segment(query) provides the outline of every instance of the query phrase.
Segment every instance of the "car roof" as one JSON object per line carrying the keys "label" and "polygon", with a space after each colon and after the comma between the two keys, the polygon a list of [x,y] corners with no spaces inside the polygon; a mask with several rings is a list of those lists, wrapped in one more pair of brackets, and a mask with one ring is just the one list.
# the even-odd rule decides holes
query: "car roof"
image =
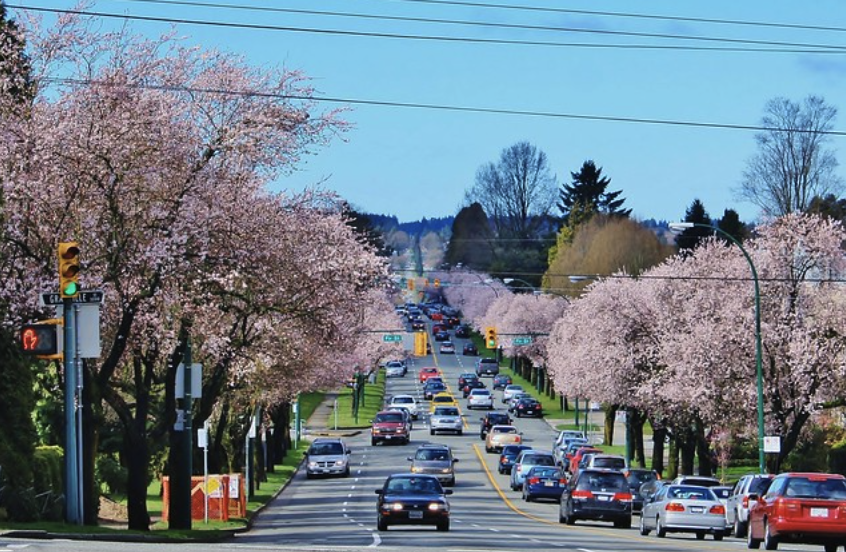
{"label": "car roof", "polygon": [[451,447],[449,445],[436,443],[427,443],[418,446],[417,450],[424,449],[445,449],[451,451]]}

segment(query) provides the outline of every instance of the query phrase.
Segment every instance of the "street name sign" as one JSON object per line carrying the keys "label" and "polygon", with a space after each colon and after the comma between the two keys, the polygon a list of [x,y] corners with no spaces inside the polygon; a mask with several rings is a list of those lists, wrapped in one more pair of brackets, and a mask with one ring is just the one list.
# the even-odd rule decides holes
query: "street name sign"
{"label": "street name sign", "polygon": [[513,345],[516,346],[527,345],[531,344],[533,340],[532,337],[528,336],[523,336],[525,337],[517,337],[513,339]]}
{"label": "street name sign", "polygon": [[[72,303],[91,304],[98,304],[103,302],[104,294],[104,290],[81,290],[77,296],[72,299]],[[60,293],[47,292],[40,294],[40,301],[43,306],[58,306],[63,305],[63,299]]]}

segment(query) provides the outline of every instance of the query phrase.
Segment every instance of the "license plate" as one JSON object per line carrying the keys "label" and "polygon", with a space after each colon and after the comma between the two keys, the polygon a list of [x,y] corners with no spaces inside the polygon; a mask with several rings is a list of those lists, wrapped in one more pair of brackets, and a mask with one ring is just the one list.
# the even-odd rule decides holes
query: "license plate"
{"label": "license plate", "polygon": [[827,518],[829,511],[827,508],[810,508],[810,517],[823,518]]}
{"label": "license plate", "polygon": [[689,510],[693,513],[702,513],[704,512],[704,508],[702,507],[691,506]]}
{"label": "license plate", "polygon": [[423,512],[421,511],[410,511],[409,514],[409,518],[412,519],[422,519],[423,517]]}
{"label": "license plate", "polygon": [[606,495],[597,495],[598,502],[599,501],[609,501],[610,499],[610,497]]}
{"label": "license plate", "polygon": [[543,484],[547,487],[553,487],[556,485],[555,482],[551,481],[547,481]]}

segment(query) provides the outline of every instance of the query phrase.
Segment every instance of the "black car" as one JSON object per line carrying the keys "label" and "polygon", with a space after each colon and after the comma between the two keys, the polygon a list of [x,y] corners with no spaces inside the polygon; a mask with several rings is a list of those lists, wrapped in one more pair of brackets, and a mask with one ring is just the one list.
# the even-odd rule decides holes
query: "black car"
{"label": "black car", "polygon": [[532,397],[527,397],[518,400],[514,407],[513,411],[518,418],[525,416],[539,417],[543,417],[543,408],[540,402],[536,399]]}
{"label": "black car", "polygon": [[628,481],[622,472],[614,470],[586,468],[580,470],[568,483],[561,496],[558,522],[572,525],[579,519],[610,521],[618,528],[630,528],[632,515],[632,498]]}
{"label": "black car", "polygon": [[473,389],[481,389],[486,387],[482,381],[478,379],[474,379],[472,380],[468,380],[461,389],[463,396],[463,398],[467,398]]}
{"label": "black car", "polygon": [[447,391],[447,387],[443,382],[439,381],[428,381],[424,386],[423,391],[424,399],[431,400],[435,394]]}
{"label": "black car", "polygon": [[478,380],[479,378],[474,373],[467,372],[460,374],[457,383],[459,389],[463,388],[466,383],[471,380]]}
{"label": "black car", "polygon": [[436,342],[437,341],[439,342],[443,341],[447,341],[451,338],[450,337],[449,333],[445,331],[441,331],[436,333],[434,337]]}
{"label": "black car", "polygon": [[455,336],[462,338],[469,338],[471,334],[471,330],[469,326],[464,325],[460,325],[455,328]]}
{"label": "black car", "polygon": [[506,445],[501,452],[498,463],[497,471],[501,474],[510,474],[513,465],[517,457],[522,451],[531,449],[533,447],[526,445]]}
{"label": "black car", "polygon": [[644,484],[659,480],[656,471],[647,469],[636,469],[632,468],[624,471],[628,481],[631,493],[633,497],[632,507],[633,513],[639,513],[643,510],[644,498],[640,491],[641,488]]}
{"label": "black car", "polygon": [[382,488],[375,491],[378,496],[377,503],[377,530],[386,531],[390,525],[435,525],[439,531],[448,531],[450,524],[450,507],[444,495],[451,495],[453,490],[444,490],[436,477],[430,475],[412,474],[394,474],[388,477]]}
{"label": "black car", "polygon": [[513,382],[511,376],[502,373],[496,375],[493,380],[492,387],[495,390],[500,389],[504,389],[507,385],[511,385]]}
{"label": "black car", "polygon": [[426,326],[425,322],[421,319],[416,319],[411,322],[412,331],[413,330],[425,330],[425,326]]}
{"label": "black car", "polygon": [[469,342],[464,344],[463,349],[463,355],[468,356],[478,356],[478,350],[475,344]]}
{"label": "black car", "polygon": [[512,425],[512,418],[506,413],[493,411],[487,413],[484,417],[480,418],[481,423],[480,430],[480,437],[483,441],[486,437],[486,435],[490,428],[495,425]]}

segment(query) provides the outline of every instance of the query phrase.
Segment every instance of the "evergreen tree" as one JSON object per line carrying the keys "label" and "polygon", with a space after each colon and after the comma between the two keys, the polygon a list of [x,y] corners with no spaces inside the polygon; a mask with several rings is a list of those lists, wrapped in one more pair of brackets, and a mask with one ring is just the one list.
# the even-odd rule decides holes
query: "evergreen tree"
{"label": "evergreen tree", "polygon": [[611,181],[608,177],[602,175],[602,169],[597,167],[592,160],[586,160],[578,172],[571,172],[572,184],[563,184],[558,206],[562,213],[566,225],[572,211],[603,213],[614,216],[627,217],[631,214],[631,209],[621,209],[625,199],[620,197],[622,190],[611,192],[606,191]]}
{"label": "evergreen tree", "polygon": [[708,228],[697,226],[685,229],[676,239],[677,246],[681,250],[692,250],[705,238],[714,235],[715,231],[710,228],[712,222],[700,199],[694,199],[691,205],[686,211],[684,222],[690,222],[695,224],[708,226]]}
{"label": "evergreen tree", "polygon": [[816,214],[846,223],[846,199],[841,198],[839,199],[833,194],[828,194],[823,197],[816,196],[811,201],[808,210],[809,213]]}
{"label": "evergreen tree", "polygon": [[493,256],[493,250],[491,245],[493,234],[488,218],[480,203],[476,202],[460,210],[453,223],[451,236],[446,253],[445,261],[452,266],[456,266],[460,263],[464,266],[471,269],[485,272],[489,270]]}
{"label": "evergreen tree", "polygon": [[[740,220],[739,215],[734,209],[726,209],[722,218],[719,220],[717,225],[719,229],[727,233],[740,242],[744,241],[748,235],[748,232],[745,224]],[[725,238],[718,234],[723,240]]]}

